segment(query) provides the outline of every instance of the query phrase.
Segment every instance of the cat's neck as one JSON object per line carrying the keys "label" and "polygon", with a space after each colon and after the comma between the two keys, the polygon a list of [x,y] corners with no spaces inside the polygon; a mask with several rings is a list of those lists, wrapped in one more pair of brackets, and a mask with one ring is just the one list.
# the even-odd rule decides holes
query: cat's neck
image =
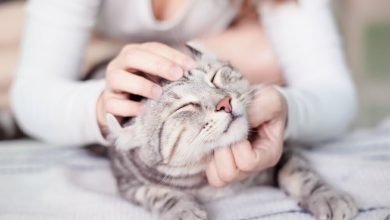
{"label": "cat's neck", "polygon": [[164,185],[172,187],[179,188],[183,190],[192,190],[200,188],[206,185],[207,183],[204,172],[208,164],[195,163],[197,164],[182,166],[175,166],[164,164],[159,164],[152,166],[141,160],[136,149],[129,152],[129,158],[134,166],[142,176],[145,182]]}
{"label": "cat's neck", "polygon": [[156,170],[163,173],[168,173],[173,176],[189,176],[202,175],[202,173],[204,173],[207,167],[207,164],[202,164],[198,163],[198,164],[189,165],[181,166],[175,166],[164,164],[160,164],[155,167]]}

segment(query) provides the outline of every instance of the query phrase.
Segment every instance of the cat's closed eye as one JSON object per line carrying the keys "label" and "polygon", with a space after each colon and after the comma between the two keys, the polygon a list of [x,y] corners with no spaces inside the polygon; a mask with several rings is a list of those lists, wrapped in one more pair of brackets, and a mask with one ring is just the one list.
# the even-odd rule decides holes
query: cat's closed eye
{"label": "cat's closed eye", "polygon": [[210,80],[210,82],[214,84],[215,78],[220,71],[220,69],[219,69],[215,71]]}
{"label": "cat's closed eye", "polygon": [[199,103],[193,102],[190,102],[183,104],[177,108],[176,108],[174,112],[180,111],[183,110],[188,110],[190,108],[198,109],[202,107],[201,106]]}
{"label": "cat's closed eye", "polygon": [[213,87],[220,88],[226,87],[227,84],[232,83],[237,81],[242,80],[242,79],[241,75],[236,72],[228,66],[222,66],[222,67],[216,70],[212,75],[210,79],[210,81],[213,86]]}

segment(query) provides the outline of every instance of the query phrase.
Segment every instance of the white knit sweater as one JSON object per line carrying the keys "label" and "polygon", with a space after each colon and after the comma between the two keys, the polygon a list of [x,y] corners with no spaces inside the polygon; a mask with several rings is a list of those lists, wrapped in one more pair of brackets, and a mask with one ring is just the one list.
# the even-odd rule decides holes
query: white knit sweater
{"label": "white knit sweater", "polygon": [[[103,80],[77,82],[86,47],[92,29],[95,28],[109,36],[136,42],[153,40],[167,43],[184,42],[195,38],[201,34],[224,29],[237,12],[240,0],[234,1],[217,0],[209,1],[189,0],[183,11],[172,19],[161,22],[155,20],[152,13],[150,0],[132,0],[113,1],[91,0],[30,0],[27,7],[27,17],[20,59],[12,90],[12,107],[17,119],[23,130],[32,136],[45,141],[63,145],[74,146],[97,142],[104,143],[96,119],[96,102],[105,85]],[[272,42],[287,82],[287,87],[280,89],[288,104],[288,122],[286,139],[304,142],[313,142],[335,137],[346,131],[355,114],[355,92],[343,57],[340,43],[327,0],[302,0],[297,4],[286,4],[275,8],[266,2],[259,10],[265,30]]]}

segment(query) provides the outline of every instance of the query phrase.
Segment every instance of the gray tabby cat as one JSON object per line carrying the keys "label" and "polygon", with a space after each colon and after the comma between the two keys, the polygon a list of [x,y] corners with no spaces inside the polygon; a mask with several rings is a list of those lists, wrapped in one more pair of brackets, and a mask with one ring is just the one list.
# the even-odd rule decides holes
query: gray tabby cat
{"label": "gray tabby cat", "polygon": [[143,207],[158,215],[159,219],[168,220],[193,220],[208,219],[207,214],[201,204],[206,201],[229,195],[252,185],[275,183],[318,219],[330,219],[334,220],[349,219],[356,215],[357,209],[351,198],[347,195],[338,191],[327,184],[311,169],[307,161],[295,152],[285,151],[281,160],[277,166],[241,181],[222,188],[213,188],[207,185],[204,173],[213,150],[218,146],[228,146],[240,140],[248,138],[249,130],[246,109],[255,94],[259,91],[259,87],[251,87],[239,72],[227,64],[212,58],[208,58],[192,48],[198,63],[196,67],[186,72],[180,80],[173,82],[162,82],[163,94],[158,100],[145,100],[146,107],[144,112],[121,127],[113,115],[106,115],[111,138],[116,146],[109,149],[113,172],[116,178],[120,194],[127,200]]}

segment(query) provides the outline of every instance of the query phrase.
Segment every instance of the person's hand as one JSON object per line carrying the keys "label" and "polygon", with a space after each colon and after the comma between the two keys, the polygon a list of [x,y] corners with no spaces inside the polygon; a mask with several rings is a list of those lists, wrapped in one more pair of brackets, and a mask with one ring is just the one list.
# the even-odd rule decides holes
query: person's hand
{"label": "person's hand", "polygon": [[240,180],[252,174],[276,165],[280,158],[283,150],[283,141],[284,133],[287,117],[287,106],[283,96],[273,87],[268,87],[258,92],[248,110],[249,120],[250,126],[256,129],[257,137],[251,144],[248,139],[228,147],[218,148],[214,153],[213,157],[206,170],[206,174],[209,184],[216,187],[221,187],[231,182]]}
{"label": "person's hand", "polygon": [[105,126],[105,114],[110,113],[119,118],[124,117],[136,116],[142,109],[141,103],[129,100],[129,94],[139,95],[147,98],[156,99],[161,95],[162,91],[161,87],[155,83],[135,73],[140,72],[164,78],[170,80],[176,80],[182,77],[183,71],[192,67],[195,63],[190,57],[166,45],[159,43],[152,42],[140,44],[132,44],[125,46],[117,56],[109,64],[106,71],[106,87],[98,99],[97,104],[97,120],[101,128]]}

